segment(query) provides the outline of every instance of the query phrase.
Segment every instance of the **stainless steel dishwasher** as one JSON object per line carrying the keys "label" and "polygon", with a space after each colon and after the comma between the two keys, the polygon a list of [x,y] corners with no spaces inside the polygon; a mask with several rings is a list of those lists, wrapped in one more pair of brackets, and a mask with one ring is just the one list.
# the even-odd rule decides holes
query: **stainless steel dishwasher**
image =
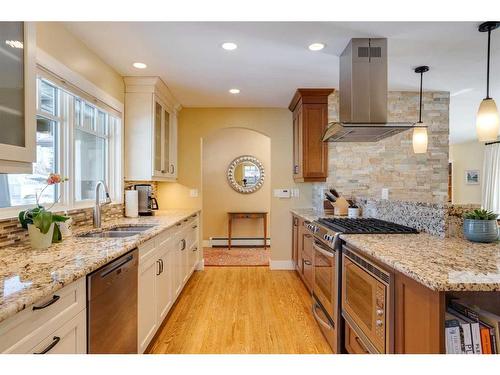
{"label": "stainless steel dishwasher", "polygon": [[137,353],[137,298],[138,276],[138,250],[136,248],[87,276],[87,352],[91,354],[118,354]]}

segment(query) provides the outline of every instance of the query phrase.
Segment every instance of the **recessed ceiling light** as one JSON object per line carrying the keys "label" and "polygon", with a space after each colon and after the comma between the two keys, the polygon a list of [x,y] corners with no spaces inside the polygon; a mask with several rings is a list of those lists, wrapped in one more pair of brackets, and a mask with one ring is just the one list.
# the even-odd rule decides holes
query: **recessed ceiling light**
{"label": "recessed ceiling light", "polygon": [[234,50],[238,47],[236,43],[230,42],[226,42],[222,44],[222,48],[226,50]]}
{"label": "recessed ceiling light", "polygon": [[148,66],[144,63],[138,62],[134,62],[136,63],[133,63],[133,67],[137,68],[138,69],[144,69]]}
{"label": "recessed ceiling light", "polygon": [[232,94],[239,94],[240,92],[240,90],[235,88],[233,88],[228,91]]}
{"label": "recessed ceiling light", "polygon": [[15,40],[5,40],[6,44],[13,48],[22,49],[23,49],[23,43],[19,41]]}
{"label": "recessed ceiling light", "polygon": [[323,43],[313,43],[308,46],[309,50],[314,51],[318,51],[322,50],[325,46],[325,44]]}

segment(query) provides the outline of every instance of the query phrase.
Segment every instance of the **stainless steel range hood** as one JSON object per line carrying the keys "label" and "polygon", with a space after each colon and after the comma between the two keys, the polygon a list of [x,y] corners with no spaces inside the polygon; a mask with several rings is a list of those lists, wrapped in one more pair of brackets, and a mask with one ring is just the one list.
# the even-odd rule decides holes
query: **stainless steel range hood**
{"label": "stainless steel range hood", "polygon": [[413,128],[414,123],[387,123],[387,93],[388,89],[387,82],[387,38],[353,38],[340,56],[339,96],[339,122],[331,123],[325,132],[323,140],[333,142],[373,142]]}

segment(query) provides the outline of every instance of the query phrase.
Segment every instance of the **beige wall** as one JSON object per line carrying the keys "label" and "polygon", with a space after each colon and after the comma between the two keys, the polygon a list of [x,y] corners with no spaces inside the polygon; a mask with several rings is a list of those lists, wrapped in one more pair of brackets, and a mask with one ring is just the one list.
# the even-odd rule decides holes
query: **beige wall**
{"label": "beige wall", "polygon": [[[270,149],[270,138],[253,130],[237,128],[226,128],[215,131],[203,139],[202,162],[202,185],[203,199],[202,212],[207,213],[203,217],[203,237],[206,241],[211,237],[225,237],[227,233],[227,212],[236,211],[262,211],[269,212],[271,207],[271,192],[269,179],[264,176],[264,184],[259,190],[251,194],[241,194],[232,189],[227,180],[226,173],[228,165],[236,158],[243,155],[253,155],[263,164],[265,175],[271,176]],[[234,223],[232,237],[263,237],[263,232],[262,220],[249,220],[243,219]]]}
{"label": "beige wall", "polygon": [[41,49],[75,72],[80,74],[85,78],[115,98],[122,102],[124,101],[124,83],[122,77],[84,44],[66,29],[62,23],[58,22],[37,22],[37,47]]}
{"label": "beige wall", "polygon": [[[272,260],[291,260],[291,218],[289,210],[295,207],[310,207],[312,193],[310,184],[297,184],[293,183],[292,168],[293,162],[292,153],[293,141],[291,113],[286,109],[266,108],[185,108],[181,112],[179,118],[179,183],[161,183],[159,187],[159,203],[162,207],[171,208],[202,208],[201,173],[201,148],[202,138],[208,137],[211,133],[224,128],[245,128],[255,130],[269,137],[271,144],[271,173],[269,180],[271,190],[279,188],[292,188],[296,187],[300,189],[300,198],[282,199],[271,197],[271,205],[272,251],[271,256]],[[199,195],[196,199],[189,196],[189,189],[199,189]],[[210,215],[209,211],[201,214]]]}
{"label": "beige wall", "polygon": [[482,143],[475,141],[463,143],[450,145],[450,162],[452,162],[452,202],[455,204],[467,204],[472,203],[477,204],[481,204],[481,184],[477,185],[468,185],[465,181],[465,170],[479,170],[480,184],[483,177],[483,164],[485,145]]}

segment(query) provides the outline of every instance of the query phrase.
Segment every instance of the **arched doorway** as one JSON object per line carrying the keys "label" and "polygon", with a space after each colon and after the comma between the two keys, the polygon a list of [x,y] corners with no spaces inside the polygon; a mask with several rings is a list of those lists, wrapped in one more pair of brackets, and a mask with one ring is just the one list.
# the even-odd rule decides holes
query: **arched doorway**
{"label": "arched doorway", "polygon": [[[258,265],[265,266],[269,265],[270,249],[264,249],[263,226],[262,219],[240,219],[233,221],[232,232],[232,249],[228,250],[227,246],[228,232],[228,212],[267,212],[268,239],[271,232],[269,227],[271,203],[271,186],[270,182],[271,168],[271,141],[269,137],[257,131],[245,128],[231,127],[216,130],[202,139],[202,147],[201,156],[202,190],[203,234],[205,266],[236,266],[241,265],[254,266]],[[227,180],[227,169],[232,160],[243,155],[250,155],[255,157],[264,165],[265,175],[264,183],[260,189],[250,194],[243,194],[232,189]]]}

